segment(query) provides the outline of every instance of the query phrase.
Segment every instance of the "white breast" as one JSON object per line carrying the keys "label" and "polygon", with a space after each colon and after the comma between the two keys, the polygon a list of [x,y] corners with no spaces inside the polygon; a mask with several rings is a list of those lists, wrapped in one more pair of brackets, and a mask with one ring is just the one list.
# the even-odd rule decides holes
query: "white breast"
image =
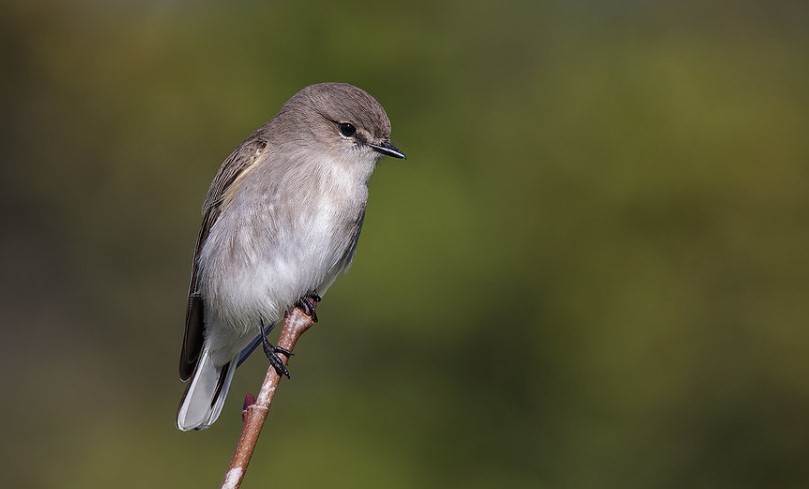
{"label": "white breast", "polygon": [[[334,277],[329,274],[344,255],[352,239],[351,225],[361,213],[367,198],[367,180],[373,168],[373,162],[363,168],[345,165],[338,161],[327,161],[310,168],[308,172],[299,172],[305,181],[297,182],[297,188],[287,195],[269,195],[270,202],[247,202],[243,199],[234,199],[234,207],[223,213],[205,247],[201,256],[215,267],[203,274],[202,291],[206,306],[206,330],[220,330],[216,335],[253,336],[262,318],[267,322],[279,320],[285,309],[311,290],[323,295]],[[251,216],[249,210],[259,207],[263,212]],[[257,198],[268,198],[268,194],[256,194]],[[273,198],[282,200],[273,205]],[[249,215],[244,219],[239,213]]]}

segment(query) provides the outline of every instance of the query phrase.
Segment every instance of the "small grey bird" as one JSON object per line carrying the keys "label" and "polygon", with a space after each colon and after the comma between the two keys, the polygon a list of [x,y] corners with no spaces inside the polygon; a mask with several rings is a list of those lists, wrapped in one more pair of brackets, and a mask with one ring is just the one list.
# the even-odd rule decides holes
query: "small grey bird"
{"label": "small grey bird", "polygon": [[324,83],[306,87],[292,97],[275,117],[247,138],[223,163],[210,186],[203,208],[203,221],[196,246],[179,371],[182,381],[191,380],[183,395],[177,416],[177,426],[182,431],[206,429],[219,417],[237,365],[262,342],[278,373],[288,373],[266,341],[266,331],[297,303],[313,314],[315,304],[342,271],[351,263],[363,221],[368,194],[368,181],[381,155],[406,158],[390,141],[390,121],[381,105],[365,91],[345,83]]}

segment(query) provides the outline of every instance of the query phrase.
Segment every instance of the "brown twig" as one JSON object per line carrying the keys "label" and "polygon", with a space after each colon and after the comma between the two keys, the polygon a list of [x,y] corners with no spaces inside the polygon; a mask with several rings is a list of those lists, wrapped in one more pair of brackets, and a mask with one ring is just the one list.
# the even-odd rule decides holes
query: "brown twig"
{"label": "brown twig", "polygon": [[[243,413],[243,423],[240,438],[222,484],[221,489],[234,489],[240,487],[265,420],[280,379],[274,368],[270,365],[260,391],[254,403],[248,406]],[[292,352],[300,336],[313,325],[313,319],[299,308],[294,308],[291,312],[286,314],[280,334],[277,346]],[[287,356],[281,355],[282,360],[286,365],[288,361]]]}

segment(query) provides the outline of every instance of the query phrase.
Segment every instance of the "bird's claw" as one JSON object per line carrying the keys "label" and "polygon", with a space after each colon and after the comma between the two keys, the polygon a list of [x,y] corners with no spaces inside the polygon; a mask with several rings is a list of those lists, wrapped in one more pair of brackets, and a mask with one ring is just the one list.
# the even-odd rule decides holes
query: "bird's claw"
{"label": "bird's claw", "polygon": [[265,349],[265,353],[267,356],[271,365],[279,376],[285,376],[290,380],[290,374],[288,369],[281,359],[273,348]]}
{"label": "bird's claw", "polygon": [[296,305],[296,306],[301,308],[308,316],[312,318],[313,322],[318,322],[318,318],[316,312],[317,304],[321,301],[321,297],[314,292],[310,292],[301,298]]}
{"label": "bird's claw", "polygon": [[264,324],[261,322],[262,344],[262,348],[269,361],[270,365],[275,369],[276,373],[280,376],[285,376],[290,380],[290,374],[288,368],[283,362],[278,353],[284,354],[287,358],[291,357],[293,353],[285,348],[278,346],[273,346],[267,338]]}

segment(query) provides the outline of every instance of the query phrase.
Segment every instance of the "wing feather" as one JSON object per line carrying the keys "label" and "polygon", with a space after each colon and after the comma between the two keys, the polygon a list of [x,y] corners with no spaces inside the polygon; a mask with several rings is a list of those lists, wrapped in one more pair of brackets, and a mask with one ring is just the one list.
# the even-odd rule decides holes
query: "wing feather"
{"label": "wing feather", "polygon": [[186,381],[192,376],[202,350],[204,338],[204,304],[199,289],[199,256],[211,229],[215,224],[221,213],[222,206],[227,204],[231,190],[236,182],[253,166],[266,149],[267,142],[257,131],[231,153],[219,169],[209,189],[203,209],[203,220],[196,244],[193,262],[193,268],[188,296],[185,330],[180,358],[179,371],[181,380]]}

